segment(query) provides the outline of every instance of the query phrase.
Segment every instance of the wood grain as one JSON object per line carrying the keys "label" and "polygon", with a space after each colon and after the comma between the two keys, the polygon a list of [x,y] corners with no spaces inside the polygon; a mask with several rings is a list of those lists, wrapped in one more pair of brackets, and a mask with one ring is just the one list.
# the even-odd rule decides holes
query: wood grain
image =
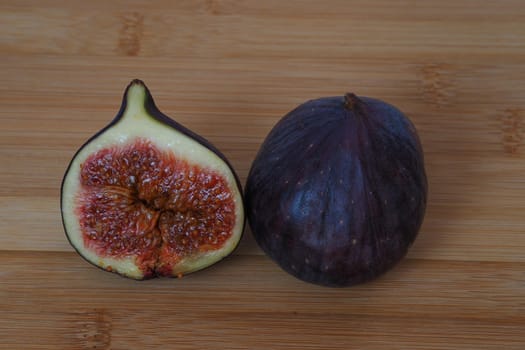
{"label": "wood grain", "polygon": [[[523,349],[525,345],[525,125],[525,10],[522,1],[315,1],[200,0],[196,1],[4,1],[0,2],[0,206],[0,307],[4,316],[0,321],[0,349],[118,349],[175,347],[182,349],[222,348],[227,349]],[[424,146],[430,189],[428,210],[420,236],[405,261],[377,281],[350,289],[328,289],[307,285],[287,275],[261,253],[247,229],[241,246],[229,259],[201,273],[178,280],[160,280],[136,283],[96,270],[75,254],[64,237],[59,214],[59,187],[65,168],[77,148],[116,114],[124,87],[133,77],[145,80],[163,111],[213,142],[229,157],[244,183],[251,163],[264,137],[280,117],[304,100],[348,92],[381,98],[402,108],[416,124]]]}

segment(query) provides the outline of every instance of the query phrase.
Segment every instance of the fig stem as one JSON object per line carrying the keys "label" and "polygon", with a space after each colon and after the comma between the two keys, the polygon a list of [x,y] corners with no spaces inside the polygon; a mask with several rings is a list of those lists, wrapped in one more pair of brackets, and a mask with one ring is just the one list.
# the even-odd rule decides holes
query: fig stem
{"label": "fig stem", "polygon": [[138,79],[133,79],[129,85],[129,86],[136,85],[145,86],[145,84],[142,80]]}
{"label": "fig stem", "polygon": [[346,93],[344,96],[344,108],[348,111],[357,116],[363,117],[366,118],[368,111],[367,113],[366,103],[353,93]]}
{"label": "fig stem", "polygon": [[346,109],[351,110],[355,110],[358,104],[362,103],[361,102],[357,96],[353,93],[346,93],[344,96],[344,104]]}

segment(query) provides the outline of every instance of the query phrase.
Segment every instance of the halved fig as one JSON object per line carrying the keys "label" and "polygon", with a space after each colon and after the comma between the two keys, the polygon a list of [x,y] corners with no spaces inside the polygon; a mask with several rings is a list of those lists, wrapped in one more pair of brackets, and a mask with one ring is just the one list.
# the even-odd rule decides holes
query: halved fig
{"label": "halved fig", "polygon": [[234,171],[224,155],[207,141],[160,112],[156,106],[149,91],[142,81],[134,79],[126,89],[120,111],[111,123],[91,138],[77,151],[64,176],[61,191],[61,212],[66,235],[73,247],[89,262],[103,269],[134,279],[144,279],[159,276],[181,276],[208,267],[230,254],[238,244],[244,228],[245,217],[240,183]]}

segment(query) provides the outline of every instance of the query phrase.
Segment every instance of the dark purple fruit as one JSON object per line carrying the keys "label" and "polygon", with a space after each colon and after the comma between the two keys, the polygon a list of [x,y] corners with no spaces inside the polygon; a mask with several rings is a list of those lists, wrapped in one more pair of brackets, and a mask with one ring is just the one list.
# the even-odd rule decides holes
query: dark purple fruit
{"label": "dark purple fruit", "polygon": [[258,153],[248,176],[245,199],[249,223],[255,238],[262,249],[286,271],[304,281],[327,286],[350,286],[373,279],[391,268],[404,257],[417,235],[424,217],[427,194],[427,183],[424,166],[423,152],[414,125],[398,109],[380,100],[348,94],[343,97],[328,97],[304,103],[281,119],[266,138]]}
{"label": "dark purple fruit", "polygon": [[240,240],[245,222],[241,188],[236,174],[224,156],[207,141],[171,119],[158,110],[149,91],[141,80],[134,80],[126,89],[120,111],[111,123],[91,138],[77,151],[64,176],[61,192],[61,209],[64,228],[70,243],[87,261],[106,270],[136,279],[143,279],[158,276],[181,276],[214,264],[232,252]]}

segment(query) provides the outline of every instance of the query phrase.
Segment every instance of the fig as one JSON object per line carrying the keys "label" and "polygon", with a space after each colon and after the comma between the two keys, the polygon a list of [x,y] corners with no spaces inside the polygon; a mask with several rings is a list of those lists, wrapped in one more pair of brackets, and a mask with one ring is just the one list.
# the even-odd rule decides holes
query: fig
{"label": "fig", "polygon": [[290,112],[275,125],[261,145],[248,175],[245,190],[245,202],[248,221],[255,239],[264,252],[286,271],[299,279],[319,285],[337,287],[351,286],[371,280],[387,271],[404,257],[417,235],[424,217],[427,195],[427,184],[422,147],[414,125],[400,110],[378,99],[357,96],[349,93],[343,96],[322,98],[306,102]]}
{"label": "fig", "polygon": [[149,90],[141,80],[133,80],[126,89],[120,110],[111,122],[87,141],[75,154],[66,171],[61,188],[61,209],[63,225],[67,238],[76,251],[89,262],[105,270],[127,277],[140,280],[158,276],[177,277],[205,268],[219,261],[231,253],[237,245],[244,229],[245,217],[241,187],[237,176],[225,156],[209,142],[159,111]]}

